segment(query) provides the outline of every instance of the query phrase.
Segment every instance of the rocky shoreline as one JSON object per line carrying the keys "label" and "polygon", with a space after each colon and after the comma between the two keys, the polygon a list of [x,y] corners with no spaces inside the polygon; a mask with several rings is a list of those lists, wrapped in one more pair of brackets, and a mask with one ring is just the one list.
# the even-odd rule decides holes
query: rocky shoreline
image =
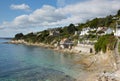
{"label": "rocky shoreline", "polygon": [[21,44],[33,46],[38,46],[51,49],[58,52],[70,54],[79,54],[81,53],[73,49],[59,49],[55,47],[52,45],[41,43],[30,43],[23,40],[13,40],[8,43],[17,44]]}
{"label": "rocky shoreline", "polygon": [[[89,74],[86,74],[87,78],[84,80],[80,80],[82,79],[78,77],[77,80],[78,81],[120,81],[120,70],[116,70],[116,65],[117,67],[115,60],[114,54],[113,53],[115,52],[109,52],[109,51],[105,54],[84,54],[85,56],[84,58],[79,60],[79,62],[76,62],[81,64],[84,65],[85,70],[88,70],[90,72],[90,76]],[[81,52],[77,51],[74,49],[58,49],[51,45],[40,43],[30,43],[26,42],[23,40],[13,40],[8,43],[17,44],[22,44],[34,46],[38,46],[52,49],[58,52],[60,52],[70,54],[79,54],[84,55]]]}

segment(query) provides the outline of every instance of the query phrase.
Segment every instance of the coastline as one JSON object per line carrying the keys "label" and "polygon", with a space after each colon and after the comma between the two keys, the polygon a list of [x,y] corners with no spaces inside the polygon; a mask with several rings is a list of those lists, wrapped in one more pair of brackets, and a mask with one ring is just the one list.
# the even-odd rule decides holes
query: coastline
{"label": "coastline", "polygon": [[[73,54],[84,55],[82,60],[81,58],[80,61],[77,63],[84,65],[85,65],[84,70],[88,71],[90,73],[88,73],[84,76],[88,76],[88,78],[85,78],[85,81],[102,81],[107,80],[114,79],[117,81],[119,81],[119,79],[118,79],[119,77],[115,77],[118,76],[119,76],[120,70],[115,71],[116,65],[113,65],[117,63],[115,63],[115,59],[113,55],[113,52],[108,52],[105,54],[85,54],[75,50],[76,49],[58,49],[55,47],[54,46],[42,43],[30,43],[23,40],[13,40],[8,43],[17,44],[23,44],[31,46],[38,46],[51,49],[55,51],[67,54]],[[79,78],[78,76],[77,81],[82,81],[80,76]],[[90,67],[87,66],[91,65],[90,66]],[[116,76],[112,76],[115,75],[116,75]],[[107,79],[106,78],[107,76]]]}
{"label": "coastline", "polygon": [[36,46],[40,47],[47,48],[51,49],[55,51],[67,54],[83,54],[73,49],[59,49],[55,47],[53,46],[55,45],[51,45],[42,43],[30,43],[23,40],[13,40],[7,43],[16,44],[22,44],[30,46]]}

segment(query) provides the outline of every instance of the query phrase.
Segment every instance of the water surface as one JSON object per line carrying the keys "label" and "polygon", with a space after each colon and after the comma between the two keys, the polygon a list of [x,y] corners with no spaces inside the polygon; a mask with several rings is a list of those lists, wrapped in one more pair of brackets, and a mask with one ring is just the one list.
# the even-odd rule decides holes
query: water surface
{"label": "water surface", "polygon": [[0,81],[75,81],[75,79],[81,71],[80,67],[82,67],[78,64],[75,64],[75,60],[79,57],[75,55],[63,54],[59,53],[52,50],[40,47],[32,46],[28,46],[20,44],[8,44],[2,43],[10,40],[0,39]]}

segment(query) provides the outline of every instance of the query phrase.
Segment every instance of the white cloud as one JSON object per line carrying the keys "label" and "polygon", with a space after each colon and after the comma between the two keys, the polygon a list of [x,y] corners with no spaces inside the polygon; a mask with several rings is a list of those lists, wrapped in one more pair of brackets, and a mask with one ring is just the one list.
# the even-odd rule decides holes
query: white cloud
{"label": "white cloud", "polygon": [[44,22],[48,22],[49,23],[58,21],[66,18],[66,15],[65,15],[58,11],[57,10],[56,8],[48,5],[45,5],[40,9],[35,10],[32,14],[29,15],[29,20],[33,22],[37,22],[41,23]]}
{"label": "white cloud", "polygon": [[16,10],[30,10],[30,7],[28,5],[24,4],[19,4],[15,5],[17,4],[12,4],[10,7],[11,9]]}
{"label": "white cloud", "polygon": [[67,6],[63,8],[59,8],[58,10],[59,12],[63,12],[65,14],[69,15],[69,17],[64,21],[68,20],[66,21],[69,21],[69,23],[77,23],[86,21],[87,19],[91,19],[97,17],[104,17],[108,15],[112,14],[112,15],[117,13],[117,9],[118,10],[120,9],[120,5],[118,4],[120,4],[120,0],[87,0],[89,1],[81,2],[76,4],[68,5]]}
{"label": "white cloud", "polygon": [[117,10],[119,10],[120,8],[120,0],[89,0],[75,4],[67,5],[64,7],[60,8],[56,8],[52,6],[48,5],[44,5],[42,8],[38,9],[35,10],[35,11],[28,15],[21,15],[13,19],[13,21],[9,22],[2,22],[4,23],[0,25],[0,28],[6,28],[4,27],[14,28],[12,29],[16,28],[20,29],[22,28],[26,29],[28,28],[41,27],[43,29],[44,27],[59,26],[67,25],[71,23],[77,23],[84,22],[88,19],[91,19],[97,17],[102,17],[112,14],[116,14]]}
{"label": "white cloud", "polygon": [[67,18],[65,14],[63,14],[60,12],[54,7],[47,5],[45,5],[41,8],[36,10],[32,13],[28,15],[21,15],[16,17],[13,21],[9,22],[5,22],[1,25],[0,26],[1,27],[9,27],[7,26],[12,27],[23,27],[21,28],[26,27],[31,27],[46,26],[51,26],[50,22],[51,23],[61,21],[62,19],[66,19]]}

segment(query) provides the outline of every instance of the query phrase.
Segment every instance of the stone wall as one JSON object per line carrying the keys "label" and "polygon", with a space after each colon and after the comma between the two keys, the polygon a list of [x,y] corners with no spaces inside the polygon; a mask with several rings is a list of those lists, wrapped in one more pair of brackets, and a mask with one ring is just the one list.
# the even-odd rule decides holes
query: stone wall
{"label": "stone wall", "polygon": [[88,54],[91,52],[89,51],[93,51],[91,53],[94,53],[95,53],[94,48],[94,46],[92,45],[80,44],[79,44],[73,48],[74,50],[80,53],[87,54]]}

